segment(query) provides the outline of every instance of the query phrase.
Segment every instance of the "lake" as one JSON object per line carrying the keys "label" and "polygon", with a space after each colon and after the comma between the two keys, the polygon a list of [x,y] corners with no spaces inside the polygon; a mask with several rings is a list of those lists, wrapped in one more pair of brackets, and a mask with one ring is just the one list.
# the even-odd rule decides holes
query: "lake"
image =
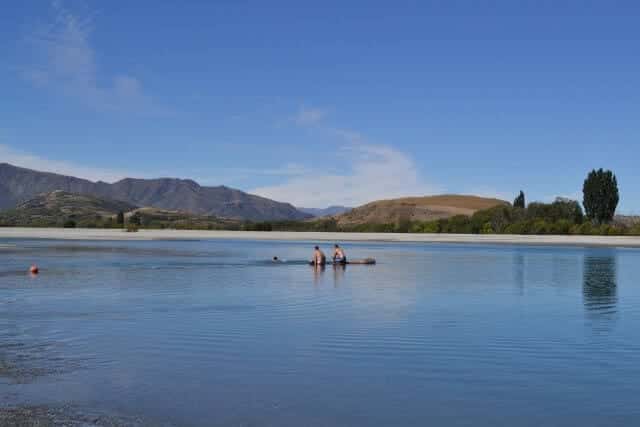
{"label": "lake", "polygon": [[[349,258],[376,257],[378,265],[313,268],[303,262],[311,256],[313,242],[212,241],[91,242],[2,240],[0,248],[0,406],[66,405],[142,419],[151,425],[202,426],[424,426],[428,425],[519,426],[559,425],[601,426],[640,425],[640,250],[626,249],[406,244],[344,244]],[[36,261],[42,273],[34,278],[24,272]],[[269,261],[274,254],[287,261],[278,265]]]}

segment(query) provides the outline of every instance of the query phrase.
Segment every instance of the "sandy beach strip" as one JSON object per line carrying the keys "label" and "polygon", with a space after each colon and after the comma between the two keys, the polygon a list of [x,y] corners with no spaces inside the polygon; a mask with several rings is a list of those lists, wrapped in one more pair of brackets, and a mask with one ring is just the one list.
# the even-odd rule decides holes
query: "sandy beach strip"
{"label": "sandy beach strip", "polygon": [[400,242],[462,244],[496,244],[519,245],[576,246],[640,247],[640,237],[632,236],[586,236],[564,235],[560,236],[542,235],[476,235],[440,234],[382,233],[337,233],[315,232],[259,232],[225,231],[175,230],[142,230],[132,233],[117,229],[74,229],[52,228],[0,228],[0,239],[40,239],[63,240],[112,240],[116,241],[155,240],[208,240],[219,239],[242,240],[270,240],[324,242]]}

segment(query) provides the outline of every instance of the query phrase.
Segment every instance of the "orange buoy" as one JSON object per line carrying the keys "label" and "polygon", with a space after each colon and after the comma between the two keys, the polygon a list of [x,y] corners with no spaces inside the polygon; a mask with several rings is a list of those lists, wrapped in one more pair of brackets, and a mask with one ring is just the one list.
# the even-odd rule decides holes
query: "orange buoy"
{"label": "orange buoy", "polygon": [[30,267],[29,272],[32,274],[38,274],[39,272],[39,268],[35,264]]}

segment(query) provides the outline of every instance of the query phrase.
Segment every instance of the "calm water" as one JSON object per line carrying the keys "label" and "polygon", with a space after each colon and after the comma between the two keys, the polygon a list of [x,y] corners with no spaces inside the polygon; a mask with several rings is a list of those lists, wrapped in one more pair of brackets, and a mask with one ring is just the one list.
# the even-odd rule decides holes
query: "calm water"
{"label": "calm water", "polygon": [[[311,243],[207,241],[199,242],[74,242],[1,241],[0,256],[0,405],[67,403],[141,417],[153,423],[193,426],[230,425],[275,426],[424,425],[523,426],[556,425],[640,425],[640,252],[635,250],[399,244],[346,244],[349,257],[376,257],[377,266],[350,266],[317,271],[301,262],[311,255]],[[41,266],[43,274],[34,278],[23,273],[33,260]],[[278,266],[267,261],[275,254],[291,262]]]}

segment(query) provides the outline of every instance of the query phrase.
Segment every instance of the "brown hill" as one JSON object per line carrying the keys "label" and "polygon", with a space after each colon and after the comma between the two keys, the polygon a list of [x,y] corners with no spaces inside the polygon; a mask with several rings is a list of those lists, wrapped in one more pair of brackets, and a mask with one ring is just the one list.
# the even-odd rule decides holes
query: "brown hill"
{"label": "brown hill", "polygon": [[464,195],[437,195],[439,196],[412,197],[372,202],[335,217],[339,225],[380,224],[398,223],[404,221],[430,221],[460,215],[470,216],[477,211],[491,208],[502,204],[507,205],[506,201],[495,199]]}

